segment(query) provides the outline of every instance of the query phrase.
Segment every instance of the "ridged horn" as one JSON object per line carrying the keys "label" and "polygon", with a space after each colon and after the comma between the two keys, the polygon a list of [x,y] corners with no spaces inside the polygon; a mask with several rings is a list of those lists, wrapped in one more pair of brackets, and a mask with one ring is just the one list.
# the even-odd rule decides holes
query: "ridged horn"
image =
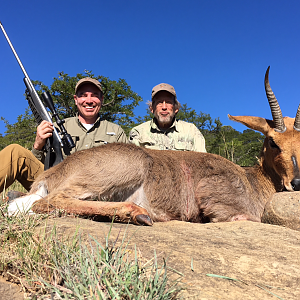
{"label": "ridged horn", "polygon": [[294,123],[294,129],[298,131],[300,131],[300,106],[299,104],[298,108]]}
{"label": "ridged horn", "polygon": [[270,66],[269,66],[266,72],[265,77],[265,89],[266,93],[269,103],[271,110],[272,115],[275,126],[275,131],[283,133],[286,129],[283,118],[281,110],[277,100],[270,86],[269,81],[269,72]]}

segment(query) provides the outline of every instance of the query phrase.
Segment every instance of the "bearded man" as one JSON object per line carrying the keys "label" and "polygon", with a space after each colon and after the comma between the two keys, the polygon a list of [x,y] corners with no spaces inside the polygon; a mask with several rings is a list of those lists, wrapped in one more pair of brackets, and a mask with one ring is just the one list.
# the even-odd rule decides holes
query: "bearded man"
{"label": "bearded man", "polygon": [[174,150],[189,151],[206,152],[205,143],[205,139],[197,127],[193,124],[176,119],[176,115],[180,108],[180,104],[177,99],[176,93],[174,87],[166,83],[162,83],[155,86],[152,90],[152,101],[148,103],[150,111],[154,114],[154,118],[133,128],[130,132],[129,137],[129,141],[135,145],[158,150]]}

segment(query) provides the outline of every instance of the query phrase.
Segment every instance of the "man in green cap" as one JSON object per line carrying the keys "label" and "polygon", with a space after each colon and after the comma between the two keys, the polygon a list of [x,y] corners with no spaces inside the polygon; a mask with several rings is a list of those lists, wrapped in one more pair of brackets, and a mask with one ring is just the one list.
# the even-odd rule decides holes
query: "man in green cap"
{"label": "man in green cap", "polygon": [[[67,131],[72,137],[76,147],[72,149],[71,153],[82,150],[109,143],[118,142],[123,142],[127,144],[128,140],[125,133],[121,127],[105,120],[101,120],[99,114],[103,101],[103,92],[102,87],[99,81],[93,78],[85,77],[76,83],[74,99],[78,112],[76,117],[67,118],[64,125]],[[26,190],[29,190],[31,185],[37,177],[44,169],[44,161],[45,157],[44,148],[47,138],[51,137],[54,129],[52,123],[43,120],[37,128],[37,132],[35,142],[31,151],[28,150],[16,144],[9,145],[0,152],[0,192],[3,191],[4,185],[8,188],[16,179],[24,186]]]}
{"label": "man in green cap", "polygon": [[148,121],[135,127],[130,132],[128,141],[136,145],[152,149],[163,150],[172,150],[191,151],[206,152],[205,143],[205,139],[197,127],[193,124],[176,119],[176,115],[180,108],[180,104],[177,99],[176,93],[174,87],[166,83],[162,83],[155,86],[152,90],[152,100],[149,104],[150,111],[154,114],[154,118],[150,121]]}

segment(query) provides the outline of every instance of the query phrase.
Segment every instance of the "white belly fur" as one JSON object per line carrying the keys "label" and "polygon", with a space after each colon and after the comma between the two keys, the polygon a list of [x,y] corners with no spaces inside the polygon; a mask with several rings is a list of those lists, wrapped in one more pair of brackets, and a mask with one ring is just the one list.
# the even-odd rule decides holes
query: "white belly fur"
{"label": "white belly fur", "polygon": [[33,194],[15,199],[8,205],[8,215],[10,216],[15,215],[19,213],[26,213],[33,214],[35,213],[31,210],[32,204],[38,200],[39,200],[47,195],[47,190],[42,185],[37,192]]}

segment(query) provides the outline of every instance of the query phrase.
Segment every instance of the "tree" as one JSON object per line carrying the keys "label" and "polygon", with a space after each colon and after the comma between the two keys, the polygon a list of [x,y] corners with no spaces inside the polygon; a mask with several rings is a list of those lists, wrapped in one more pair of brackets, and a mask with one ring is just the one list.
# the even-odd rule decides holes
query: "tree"
{"label": "tree", "polygon": [[251,129],[244,130],[243,133],[238,132],[230,126],[222,126],[219,131],[215,136],[215,138],[213,141],[213,145],[210,149],[210,152],[220,155],[241,166],[251,166],[257,163],[258,159],[262,146],[264,138],[262,134]]}
{"label": "tree", "polygon": [[24,113],[17,117],[17,122],[13,124],[9,124],[9,122],[5,118],[1,117],[1,120],[4,121],[6,127],[5,136],[0,136],[0,150],[1,150],[10,144],[16,143],[28,149],[31,149],[35,139],[36,131],[36,124],[34,119],[29,108],[27,108]]}
{"label": "tree", "polygon": [[239,139],[242,144],[242,147],[240,147],[240,152],[237,152],[235,157],[236,161],[236,163],[242,166],[251,166],[257,163],[258,162],[258,158],[262,148],[264,140],[264,136],[259,132],[257,132],[251,129],[247,129],[243,131],[243,133],[239,135]]}

